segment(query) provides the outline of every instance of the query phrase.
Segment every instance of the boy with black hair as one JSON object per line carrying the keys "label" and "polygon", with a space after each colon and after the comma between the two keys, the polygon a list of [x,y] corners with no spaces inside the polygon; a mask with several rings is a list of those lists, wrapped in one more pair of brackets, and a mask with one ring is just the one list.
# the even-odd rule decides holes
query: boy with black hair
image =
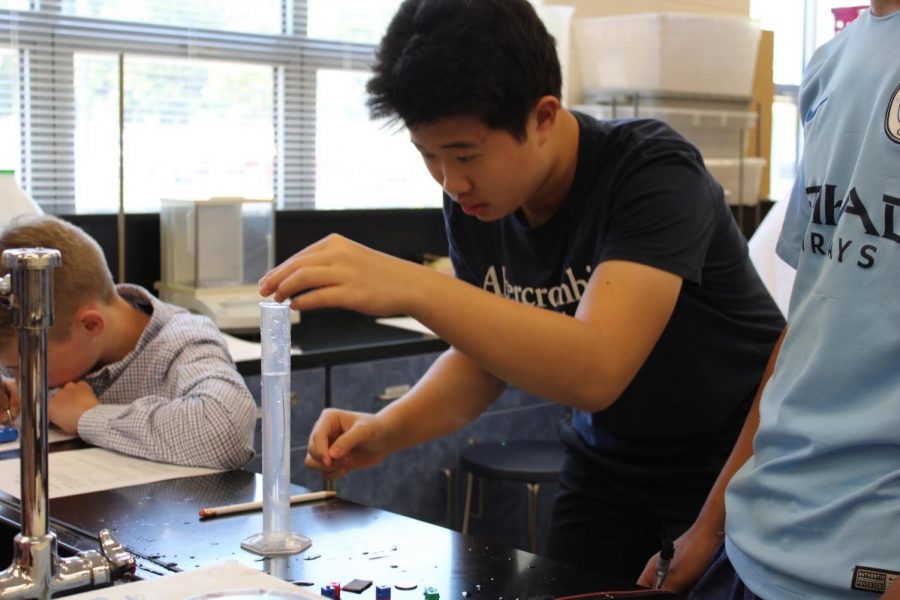
{"label": "boy with black hair", "polygon": [[[54,390],[48,400],[48,422],[68,433],[77,434],[89,444],[160,462],[216,468],[237,468],[253,456],[253,437],[256,415],[254,400],[234,366],[221,333],[209,319],[162,302],[141,287],[127,284],[115,285],[100,246],[80,228],[53,216],[25,216],[14,219],[0,233],[0,251],[13,248],[40,247],[59,249],[63,263],[53,271],[54,295],[54,323],[47,333],[47,385]],[[17,330],[13,329],[10,311],[0,309],[0,365],[14,372],[18,370]],[[6,380],[0,383],[9,387],[12,394],[9,411],[3,410],[0,422],[5,423],[18,415],[20,402],[14,380]]]}
{"label": "boy with black hair", "polygon": [[690,524],[742,426],[767,357],[784,322],[749,261],[746,245],[715,181],[709,176],[696,149],[663,123],[649,121],[600,122],[560,106],[561,75],[553,41],[527,0],[408,0],[401,5],[381,43],[369,88],[372,115],[402,121],[431,175],[443,188],[446,226],[456,278],[369,249],[334,235],[300,251],[261,279],[260,290],[303,310],[335,306],[375,315],[408,314],[423,322],[451,345],[410,392],[375,415],[325,410],[311,433],[307,464],[334,476],[377,463],[389,453],[452,432],[478,416],[510,384],[573,408],[573,422],[560,424],[568,453],[555,502],[547,555],[623,578],[636,578],[663,536],[676,536]]}

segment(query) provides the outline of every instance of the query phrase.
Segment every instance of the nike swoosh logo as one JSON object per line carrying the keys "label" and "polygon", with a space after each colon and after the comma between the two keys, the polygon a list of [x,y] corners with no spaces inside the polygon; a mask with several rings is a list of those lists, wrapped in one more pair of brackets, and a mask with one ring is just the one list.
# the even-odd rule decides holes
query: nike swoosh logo
{"label": "nike swoosh logo", "polygon": [[816,106],[809,109],[805,117],[805,122],[807,123],[811,121],[816,115],[819,110],[830,97],[826,97],[820,101]]}

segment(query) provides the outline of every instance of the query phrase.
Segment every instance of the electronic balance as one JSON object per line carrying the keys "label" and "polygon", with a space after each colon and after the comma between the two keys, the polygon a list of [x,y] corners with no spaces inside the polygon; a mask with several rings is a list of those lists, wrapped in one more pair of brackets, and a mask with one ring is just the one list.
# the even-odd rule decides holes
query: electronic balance
{"label": "electronic balance", "polygon": [[[257,281],[274,266],[274,213],[272,199],[211,198],[203,200],[162,200],[160,212],[161,256],[161,280],[155,284],[162,300],[210,317],[220,329],[225,331],[258,330],[260,319],[259,303],[264,300],[258,293]],[[292,311],[292,322],[299,322],[299,313]]]}

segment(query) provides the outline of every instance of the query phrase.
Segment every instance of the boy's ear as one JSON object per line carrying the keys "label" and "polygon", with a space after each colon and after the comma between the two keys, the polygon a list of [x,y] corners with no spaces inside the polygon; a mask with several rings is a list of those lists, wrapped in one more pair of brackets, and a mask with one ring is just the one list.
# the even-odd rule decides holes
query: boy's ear
{"label": "boy's ear", "polygon": [[561,107],[559,99],[552,95],[548,95],[540,98],[535,105],[533,112],[536,124],[537,134],[542,141],[548,138],[554,126]]}
{"label": "boy's ear", "polygon": [[75,323],[86,332],[92,335],[98,335],[104,331],[105,327],[105,318],[102,312],[92,306],[81,307],[76,313]]}

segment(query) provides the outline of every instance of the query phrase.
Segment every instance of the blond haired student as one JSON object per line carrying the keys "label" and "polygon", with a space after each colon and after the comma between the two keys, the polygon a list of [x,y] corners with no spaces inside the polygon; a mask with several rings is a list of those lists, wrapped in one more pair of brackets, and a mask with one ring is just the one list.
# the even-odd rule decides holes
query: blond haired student
{"label": "blond haired student", "polygon": [[[55,321],[47,336],[47,377],[51,393],[48,404],[50,423],[69,433],[74,433],[93,445],[160,462],[218,468],[237,468],[253,456],[253,435],[256,413],[254,400],[234,366],[220,332],[209,319],[162,302],[141,287],[127,284],[115,285],[99,245],[79,227],[52,216],[15,218],[0,234],[0,250],[25,247],[46,247],[60,250],[63,264],[53,271]],[[0,309],[0,365],[16,372],[18,364],[17,331],[12,327],[10,311]],[[11,417],[17,417],[20,402],[13,380],[3,381],[12,393]]]}

